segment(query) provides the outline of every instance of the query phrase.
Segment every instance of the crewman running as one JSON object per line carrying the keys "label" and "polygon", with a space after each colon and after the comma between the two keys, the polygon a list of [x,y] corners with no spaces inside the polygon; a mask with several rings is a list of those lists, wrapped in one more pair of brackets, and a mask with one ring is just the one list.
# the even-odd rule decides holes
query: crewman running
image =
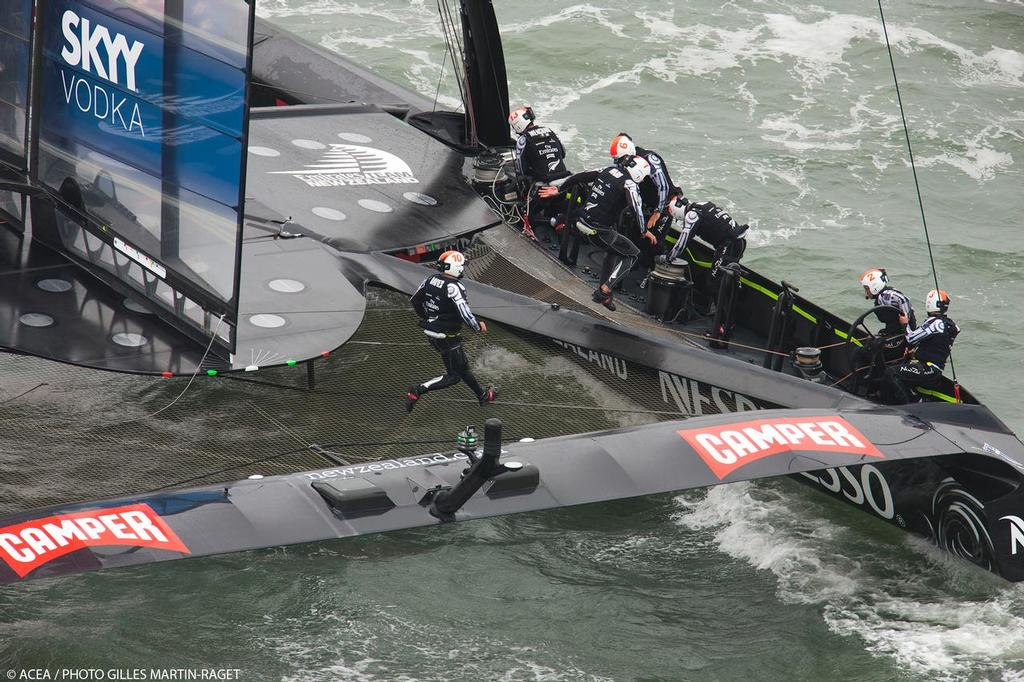
{"label": "crewman running", "polygon": [[424,393],[445,388],[457,384],[461,379],[474,392],[481,406],[494,402],[498,394],[498,388],[493,386],[483,389],[471,371],[464,351],[461,330],[463,322],[482,334],[487,332],[486,323],[474,316],[469,306],[465,286],[459,281],[463,275],[467,258],[460,251],[446,251],[440,255],[437,266],[441,273],[428,276],[411,298],[411,303],[420,320],[420,325],[429,339],[431,346],[440,353],[446,369],[446,373],[418,385],[409,386],[406,396],[406,411],[411,412]]}

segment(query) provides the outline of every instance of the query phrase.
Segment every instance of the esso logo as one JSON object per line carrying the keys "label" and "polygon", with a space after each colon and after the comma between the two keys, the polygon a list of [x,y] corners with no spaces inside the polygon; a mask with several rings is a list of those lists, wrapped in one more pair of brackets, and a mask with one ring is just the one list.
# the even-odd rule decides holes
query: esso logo
{"label": "esso logo", "polygon": [[849,471],[848,467],[832,468],[813,473],[801,472],[801,475],[820,485],[834,494],[841,494],[853,504],[860,506],[868,505],[876,514],[887,520],[892,520],[895,515],[895,508],[891,489],[881,472],[872,464],[861,465],[859,477]]}

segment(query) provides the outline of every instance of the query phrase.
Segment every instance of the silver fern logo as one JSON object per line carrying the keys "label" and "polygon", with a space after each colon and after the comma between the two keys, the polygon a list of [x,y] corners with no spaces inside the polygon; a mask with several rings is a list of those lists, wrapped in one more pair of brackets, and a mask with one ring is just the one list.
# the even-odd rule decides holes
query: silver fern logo
{"label": "silver fern logo", "polygon": [[311,187],[327,187],[357,185],[388,184],[414,184],[418,183],[409,165],[396,155],[374,148],[350,144],[332,143],[318,162],[313,164],[308,164],[301,170],[274,171],[269,174],[287,174],[300,180]]}

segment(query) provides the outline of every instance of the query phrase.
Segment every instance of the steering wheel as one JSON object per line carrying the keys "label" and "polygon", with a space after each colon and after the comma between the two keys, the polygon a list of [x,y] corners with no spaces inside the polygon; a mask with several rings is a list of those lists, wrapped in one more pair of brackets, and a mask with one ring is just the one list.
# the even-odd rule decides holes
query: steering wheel
{"label": "steering wheel", "polygon": [[[857,396],[863,385],[868,383],[867,379],[872,375],[883,376],[886,369],[885,358],[882,347],[882,339],[865,326],[865,319],[869,316],[884,310],[890,310],[902,315],[901,309],[888,305],[881,305],[868,310],[862,314],[850,325],[844,345],[844,354],[847,359],[851,372],[850,376],[852,380],[849,391]],[[858,367],[857,363],[863,360],[862,350],[867,350],[871,363],[863,367]],[[862,342],[857,344],[854,340]]]}

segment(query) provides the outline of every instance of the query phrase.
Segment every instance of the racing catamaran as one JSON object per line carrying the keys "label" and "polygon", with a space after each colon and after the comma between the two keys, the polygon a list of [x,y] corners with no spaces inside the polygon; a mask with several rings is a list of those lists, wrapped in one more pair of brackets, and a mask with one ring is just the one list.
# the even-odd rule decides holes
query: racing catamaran
{"label": "racing catamaran", "polygon": [[[6,0],[0,22],[7,68],[0,89],[0,205],[6,286],[0,288],[3,346],[46,381],[29,380],[0,406],[13,437],[0,462],[0,581],[8,582],[102,568],[303,542],[785,475],[817,488],[1011,580],[1024,580],[1022,498],[1024,444],[967,391],[945,384],[928,396],[937,402],[900,406],[879,405],[854,369],[854,351],[873,342],[860,319],[853,326],[799,296],[796,289],[743,268],[726,277],[728,288],[710,278],[707,249],[692,245],[686,272],[666,272],[656,317],[625,309],[613,317],[590,306],[587,282],[512,231],[490,208],[508,200],[499,161],[508,143],[508,94],[497,23],[489,1],[468,0],[442,17],[464,74],[465,115],[433,111],[430,102],[254,17],[252,3],[217,2],[213,27],[182,3],[139,4],[118,0]],[[421,264],[452,246],[474,254],[468,287],[475,309],[518,342],[567,359],[662,423],[505,444],[510,426],[489,420],[482,448],[464,431],[456,449],[424,454],[423,441],[387,439],[383,431],[354,443],[352,429],[402,428],[363,387],[345,412],[330,409],[361,380],[399,404],[401,357],[372,356],[372,348],[402,348],[403,303],[424,276]],[[101,420],[94,410],[65,421],[89,425],[65,430],[31,401],[92,382],[97,370],[117,370],[137,396],[169,384],[177,395],[159,409]],[[201,375],[218,384],[184,428],[220,445],[217,457],[172,448],[164,417]],[[278,444],[267,448],[234,422],[207,421],[242,402],[253,406],[247,418],[273,421]],[[418,437],[446,435],[468,421],[459,407],[426,414]],[[75,450],[71,475],[56,477],[41,451],[60,438]],[[318,444],[308,436],[330,419],[349,447]],[[733,333],[709,346],[705,332],[724,325]],[[260,406],[272,393],[275,410]]]}

